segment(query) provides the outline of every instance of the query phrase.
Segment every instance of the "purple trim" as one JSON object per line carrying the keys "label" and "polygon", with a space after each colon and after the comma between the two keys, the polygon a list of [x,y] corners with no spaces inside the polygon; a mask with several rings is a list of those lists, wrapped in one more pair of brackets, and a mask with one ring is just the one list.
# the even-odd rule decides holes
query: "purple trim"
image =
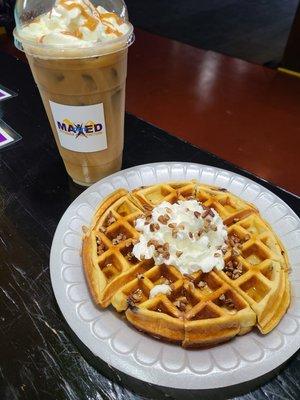
{"label": "purple trim", "polygon": [[7,140],[7,138],[3,135],[0,133],[0,143],[1,143]]}

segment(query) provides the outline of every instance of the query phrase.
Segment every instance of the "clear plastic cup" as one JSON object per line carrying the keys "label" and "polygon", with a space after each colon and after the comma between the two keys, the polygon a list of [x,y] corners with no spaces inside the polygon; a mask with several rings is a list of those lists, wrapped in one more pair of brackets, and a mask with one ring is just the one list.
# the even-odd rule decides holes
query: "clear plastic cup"
{"label": "clear plastic cup", "polygon": [[[127,49],[134,40],[133,27],[128,21],[126,6],[122,0],[105,0],[91,1],[96,6],[101,5],[106,11],[117,15],[113,19],[120,18],[119,23],[126,23],[128,31],[121,36],[109,38],[104,41],[99,40],[85,43],[78,45],[76,37],[75,43],[60,43],[45,36],[48,41],[38,40],[24,34],[24,29],[34,22],[39,22],[41,17],[53,14],[48,14],[58,2],[53,0],[43,1],[23,0],[16,3],[15,11],[16,27],[14,33],[16,47],[25,52],[27,57],[36,83],[37,83],[58,148],[68,173],[75,182],[81,185],[87,186],[112,173],[116,172],[121,168],[123,147],[125,98],[125,86],[127,71]],[[78,5],[73,7],[80,9],[79,4],[87,4],[85,0],[58,0],[69,7],[72,3]],[[93,20],[87,19],[88,23]]]}

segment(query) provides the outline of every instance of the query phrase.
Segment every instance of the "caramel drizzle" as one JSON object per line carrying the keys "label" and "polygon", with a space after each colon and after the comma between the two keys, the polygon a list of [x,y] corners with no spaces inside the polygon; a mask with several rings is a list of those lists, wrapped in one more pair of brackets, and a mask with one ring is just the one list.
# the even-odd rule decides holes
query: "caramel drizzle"
{"label": "caramel drizzle", "polygon": [[[85,24],[83,25],[86,27],[90,30],[93,31],[95,30],[98,24],[98,19],[90,15],[89,14],[84,7],[80,4],[73,3],[69,4],[67,4],[67,1],[69,0],[60,0],[60,4],[66,9],[70,11],[71,10],[75,8],[78,8],[80,11],[82,15],[86,20]],[[94,11],[93,14],[95,14]]]}
{"label": "caramel drizzle", "polygon": [[[72,3],[68,4],[68,0],[60,0],[60,3],[65,9],[70,10],[77,8],[80,10],[81,14],[86,21],[83,26],[87,28],[91,31],[94,31],[100,21],[105,27],[105,32],[108,34],[114,34],[118,37],[122,36],[123,34],[115,28],[112,23],[107,20],[109,18],[114,18],[117,24],[120,25],[124,22],[119,16],[112,12],[102,14],[92,7],[91,11],[93,15],[91,16],[81,4]],[[81,39],[83,35],[77,27],[73,32],[65,31],[64,34],[74,36]]]}
{"label": "caramel drizzle", "polygon": [[124,21],[118,16],[114,13],[110,12],[111,13],[102,13],[104,14],[98,13],[99,17],[103,25],[105,25],[105,31],[107,34],[111,34],[112,33],[119,37],[122,36],[122,33],[115,28],[114,27],[112,23],[107,20],[109,18],[114,18],[118,25],[122,25]]}
{"label": "caramel drizzle", "polygon": [[112,12],[109,12],[101,14],[99,11],[98,13],[101,21],[105,20],[107,18],[114,18],[116,21],[118,25],[122,25],[124,22],[122,18],[121,18],[116,14]]}
{"label": "caramel drizzle", "polygon": [[78,27],[76,30],[72,32],[68,31],[63,31],[61,32],[62,34],[71,36],[76,37],[80,39],[81,39],[83,35],[79,30]]}

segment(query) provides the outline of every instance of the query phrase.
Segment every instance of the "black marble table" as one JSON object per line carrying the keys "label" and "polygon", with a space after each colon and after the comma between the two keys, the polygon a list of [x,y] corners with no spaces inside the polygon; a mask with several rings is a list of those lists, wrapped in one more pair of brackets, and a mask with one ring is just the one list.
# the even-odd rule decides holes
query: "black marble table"
{"label": "black marble table", "polygon": [[[0,103],[0,118],[22,135],[21,141],[0,151],[0,368],[0,399],[59,399],[96,399],[181,399],[223,398],[238,396],[245,400],[300,399],[300,353],[295,355],[277,371],[256,381],[224,391],[212,391],[203,393],[171,390],[146,384],[119,373],[93,355],[76,337],[64,320],[55,300],[51,286],[49,271],[49,254],[54,231],[64,211],[82,190],[71,182],[65,172],[63,164],[57,152],[41,101],[27,65],[0,52],[0,83],[18,93],[17,97]],[[300,215],[300,202],[298,198],[214,156],[176,138],[128,114],[125,126],[125,146],[123,168],[150,162],[165,161],[188,161],[212,165],[237,172],[258,182],[278,195]]]}

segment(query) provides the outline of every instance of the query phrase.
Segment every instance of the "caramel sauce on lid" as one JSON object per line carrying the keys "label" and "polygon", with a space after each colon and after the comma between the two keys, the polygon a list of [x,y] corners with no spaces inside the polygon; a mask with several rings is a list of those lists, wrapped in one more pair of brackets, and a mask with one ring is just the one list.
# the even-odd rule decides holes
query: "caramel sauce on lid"
{"label": "caramel sauce on lid", "polygon": [[115,29],[109,26],[106,26],[105,28],[105,32],[108,34],[114,33],[115,35],[119,37],[122,36],[122,33]]}
{"label": "caramel sauce on lid", "polygon": [[124,22],[122,18],[121,18],[116,14],[112,12],[107,12],[109,13],[102,13],[104,14],[99,13],[100,20],[103,21],[104,19],[104,21],[108,18],[114,18],[116,21],[118,25],[122,25]]}
{"label": "caramel sauce on lid", "polygon": [[[82,25],[90,30],[94,31],[99,23],[100,21],[105,27],[105,32],[108,34],[114,34],[118,37],[122,36],[122,33],[116,29],[113,25],[108,19],[113,18],[119,26],[125,22],[118,15],[112,12],[105,13],[101,13],[92,9],[91,11],[93,15],[89,14],[86,9],[83,5],[71,2],[67,0],[60,0],[60,5],[62,5],[65,9],[70,10],[77,8],[80,10],[82,17],[87,21]],[[82,34],[78,28],[72,32],[68,31],[62,32],[64,34],[74,36],[78,38],[82,38]]]}
{"label": "caramel sauce on lid", "polygon": [[62,34],[76,37],[80,39],[81,39],[83,35],[79,30],[78,27],[76,30],[72,32],[70,31],[65,31],[61,32]]}
{"label": "caramel sauce on lid", "polygon": [[80,4],[73,3],[67,4],[67,1],[69,0],[60,0],[60,3],[65,9],[70,10],[77,8],[80,10],[81,14],[86,21],[84,25],[83,26],[87,27],[89,30],[94,31],[96,28],[99,22],[99,20],[93,16],[89,15],[89,14],[84,7]]}

